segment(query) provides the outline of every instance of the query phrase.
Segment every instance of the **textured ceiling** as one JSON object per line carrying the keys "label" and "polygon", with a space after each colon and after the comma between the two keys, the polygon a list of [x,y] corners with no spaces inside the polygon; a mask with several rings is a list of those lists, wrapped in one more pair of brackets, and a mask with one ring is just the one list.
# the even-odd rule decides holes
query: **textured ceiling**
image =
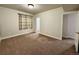
{"label": "textured ceiling", "polygon": [[17,10],[27,12],[34,14],[35,14],[45,11],[59,7],[63,7],[64,11],[74,11],[79,10],[79,4],[36,4],[35,3],[34,8],[31,9],[27,7],[29,6],[26,4],[0,4],[1,7],[5,7]]}

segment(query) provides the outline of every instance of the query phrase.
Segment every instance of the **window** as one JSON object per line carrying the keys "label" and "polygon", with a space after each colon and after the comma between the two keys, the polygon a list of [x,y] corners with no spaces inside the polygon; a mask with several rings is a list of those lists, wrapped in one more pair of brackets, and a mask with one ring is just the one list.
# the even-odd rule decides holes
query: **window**
{"label": "window", "polygon": [[28,29],[32,29],[32,16],[22,14],[18,14],[19,16],[19,30]]}

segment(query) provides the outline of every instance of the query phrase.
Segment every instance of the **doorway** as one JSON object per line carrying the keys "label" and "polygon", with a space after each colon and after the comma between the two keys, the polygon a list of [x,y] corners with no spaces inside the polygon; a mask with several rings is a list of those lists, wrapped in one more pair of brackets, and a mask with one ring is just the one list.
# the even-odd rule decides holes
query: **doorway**
{"label": "doorway", "polygon": [[74,39],[76,30],[76,14],[75,13],[71,13],[69,14],[64,14],[63,17],[63,38],[70,39]]}
{"label": "doorway", "polygon": [[36,19],[36,33],[40,33],[40,18],[38,16]]}

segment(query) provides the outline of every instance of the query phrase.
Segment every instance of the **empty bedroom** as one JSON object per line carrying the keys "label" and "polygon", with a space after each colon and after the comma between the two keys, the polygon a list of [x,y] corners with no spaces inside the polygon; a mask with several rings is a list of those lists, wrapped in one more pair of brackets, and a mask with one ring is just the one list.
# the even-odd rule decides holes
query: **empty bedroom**
{"label": "empty bedroom", "polygon": [[79,4],[0,4],[0,55],[78,55],[79,53],[78,48],[79,26]]}

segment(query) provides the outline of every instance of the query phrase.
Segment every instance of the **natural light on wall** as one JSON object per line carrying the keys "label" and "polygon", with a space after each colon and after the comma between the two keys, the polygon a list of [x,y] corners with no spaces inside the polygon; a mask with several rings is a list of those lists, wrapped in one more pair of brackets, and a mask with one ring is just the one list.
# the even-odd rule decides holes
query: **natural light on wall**
{"label": "natural light on wall", "polygon": [[40,33],[40,18],[38,16],[36,19],[36,32],[39,33]]}

